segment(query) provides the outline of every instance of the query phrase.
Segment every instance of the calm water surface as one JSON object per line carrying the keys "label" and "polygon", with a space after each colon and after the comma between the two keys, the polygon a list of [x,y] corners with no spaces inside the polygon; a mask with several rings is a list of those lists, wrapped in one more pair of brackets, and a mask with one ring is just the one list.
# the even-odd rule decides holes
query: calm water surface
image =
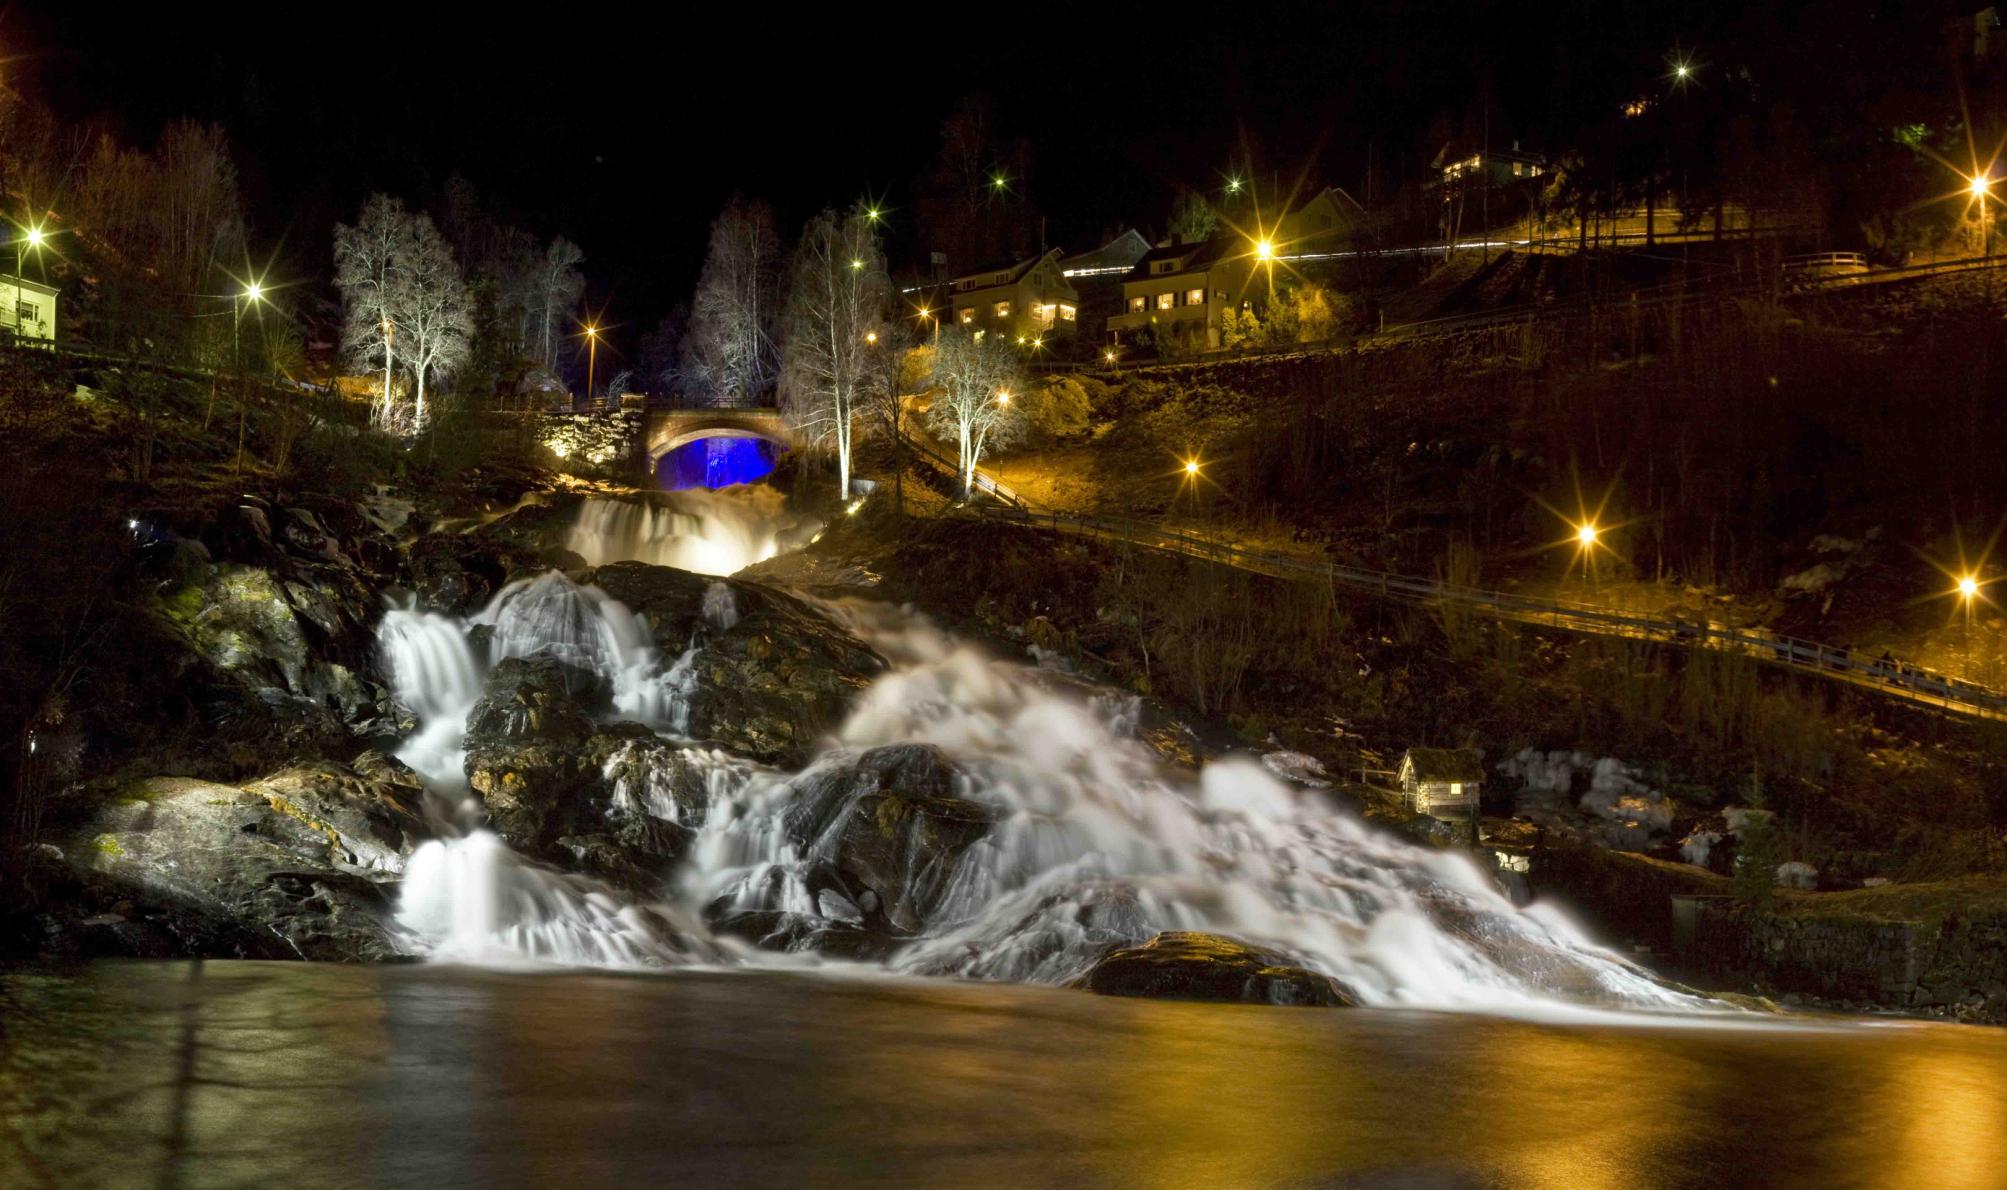
{"label": "calm water surface", "polygon": [[826,979],[770,974],[618,975],[216,962],[103,964],[81,969],[0,971],[0,1186],[103,1186],[1269,1186],[1630,1188],[1672,1186],[2007,1187],[2007,1032],[1901,1023],[1747,1028],[1628,1023],[1575,1025],[1385,1011],[1319,1011],[1128,1001],[1027,987]]}

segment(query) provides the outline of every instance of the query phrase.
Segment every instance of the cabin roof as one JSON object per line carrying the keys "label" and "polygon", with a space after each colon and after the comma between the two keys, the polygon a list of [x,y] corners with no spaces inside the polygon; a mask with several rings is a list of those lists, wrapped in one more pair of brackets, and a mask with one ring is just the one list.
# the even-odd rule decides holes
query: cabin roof
{"label": "cabin roof", "polygon": [[1412,765],[1416,781],[1438,782],[1481,783],[1485,776],[1480,758],[1474,750],[1446,748],[1415,747],[1407,750],[1404,760]]}

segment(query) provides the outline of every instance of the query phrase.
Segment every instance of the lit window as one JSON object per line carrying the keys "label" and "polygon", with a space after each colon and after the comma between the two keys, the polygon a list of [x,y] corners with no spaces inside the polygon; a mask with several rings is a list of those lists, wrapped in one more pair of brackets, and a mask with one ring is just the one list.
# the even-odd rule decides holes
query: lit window
{"label": "lit window", "polygon": [[1174,306],[1176,296],[1173,292],[1167,291],[1156,295],[1156,308],[1160,310],[1171,310]]}
{"label": "lit window", "polygon": [[1034,317],[1037,324],[1042,327],[1051,327],[1056,313],[1055,307],[1051,302],[1034,307]]}
{"label": "lit window", "polygon": [[1185,305],[1190,306],[1197,306],[1205,304],[1205,290],[1201,288],[1194,288],[1187,291],[1185,295]]}
{"label": "lit window", "polygon": [[1219,289],[1215,291],[1217,300],[1224,301],[1227,299],[1228,295],[1226,289]]}
{"label": "lit window", "polygon": [[1063,321],[1071,322],[1076,321],[1077,311],[1074,306],[1066,304],[1059,304],[1059,318]]}
{"label": "lit window", "polygon": [[1512,165],[1512,173],[1514,177],[1522,176],[1522,163],[1515,161]]}
{"label": "lit window", "polygon": [[1011,303],[1008,301],[998,301],[994,307],[994,316],[1000,319],[1009,317],[1011,313]]}
{"label": "lit window", "polygon": [[22,321],[38,321],[39,311],[36,304],[23,302],[17,305],[17,318]]}
{"label": "lit window", "polygon": [[1145,296],[1131,296],[1128,300],[1129,313],[1140,313],[1145,312],[1147,304]]}
{"label": "lit window", "polygon": [[972,323],[975,319],[976,315],[975,309],[971,307],[966,307],[958,310],[957,315],[959,323],[964,324]]}

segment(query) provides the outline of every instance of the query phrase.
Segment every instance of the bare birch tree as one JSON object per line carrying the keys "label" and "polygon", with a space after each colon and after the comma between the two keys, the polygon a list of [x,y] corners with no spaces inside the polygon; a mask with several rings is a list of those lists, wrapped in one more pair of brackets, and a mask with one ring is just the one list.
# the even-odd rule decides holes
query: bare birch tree
{"label": "bare birch tree", "polygon": [[783,323],[780,400],[782,412],[808,442],[830,447],[836,456],[840,497],[849,499],[852,443],[856,416],[875,341],[882,327],[888,282],[874,221],[860,208],[843,217],[827,209],[810,222],[793,257]]}
{"label": "bare birch tree", "polygon": [[538,265],[533,291],[534,326],[538,360],[544,368],[556,373],[560,346],[564,341],[570,313],[577,305],[584,290],[584,278],[575,267],[585,259],[581,250],[561,236],[551,242]]}
{"label": "bare birch tree", "polygon": [[399,200],[377,193],[366,200],[356,226],[336,225],[334,246],[335,284],[342,294],[345,313],[341,345],[343,356],[353,364],[374,366],[380,359],[383,372],[383,387],[372,418],[380,426],[388,426],[392,417],[395,344],[395,317],[401,302],[395,290],[402,281],[401,260],[411,249],[414,222]]}
{"label": "bare birch tree", "polygon": [[778,368],[774,326],[779,312],[780,245],[771,210],[765,204],[734,198],[712,225],[707,256],[692,305],[691,324],[686,338],[682,380],[704,390],[711,405],[753,404],[774,384]]}
{"label": "bare birch tree", "polygon": [[986,446],[1008,446],[1025,432],[1024,401],[1013,399],[1022,391],[1022,356],[1003,336],[955,327],[944,330],[934,351],[933,384],[936,392],[927,416],[931,429],[944,436],[951,434],[956,439],[964,499],[972,493],[977,468]]}
{"label": "bare birch tree", "polygon": [[409,246],[396,263],[397,278],[392,288],[393,302],[390,321],[401,335],[403,358],[416,383],[412,428],[423,428],[427,420],[426,393],[428,378],[446,379],[468,360],[473,330],[472,299],[452,250],[427,215],[418,214],[412,222]]}

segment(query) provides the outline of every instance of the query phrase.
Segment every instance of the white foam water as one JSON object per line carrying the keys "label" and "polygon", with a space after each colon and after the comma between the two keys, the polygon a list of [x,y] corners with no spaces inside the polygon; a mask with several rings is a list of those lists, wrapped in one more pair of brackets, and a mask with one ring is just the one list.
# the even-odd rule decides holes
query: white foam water
{"label": "white foam water", "polygon": [[592,498],[582,503],[576,523],[564,544],[592,565],[635,560],[711,575],[730,575],[798,544],[814,526],[785,516],[780,509],[780,494],[766,487],[738,487],[715,490],[694,489],[661,493],[644,502]]}

